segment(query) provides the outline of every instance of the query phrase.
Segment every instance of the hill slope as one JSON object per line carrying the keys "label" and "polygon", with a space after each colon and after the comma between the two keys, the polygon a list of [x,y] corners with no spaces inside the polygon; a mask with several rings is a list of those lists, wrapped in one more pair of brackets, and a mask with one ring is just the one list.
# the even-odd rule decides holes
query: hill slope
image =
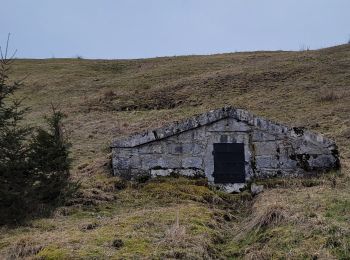
{"label": "hill slope", "polygon": [[[216,258],[225,257],[240,258],[244,257],[261,259],[273,257],[306,258],[318,256],[322,258],[349,257],[350,239],[350,195],[349,190],[350,142],[350,44],[316,51],[294,52],[268,52],[238,53],[203,56],[170,57],[138,60],[95,60],[73,59],[17,60],[13,67],[12,79],[20,79],[27,75],[26,86],[19,94],[32,109],[29,115],[28,124],[41,124],[41,116],[50,109],[50,103],[58,104],[67,115],[66,126],[73,142],[74,176],[82,181],[83,185],[81,193],[71,206],[58,209],[53,217],[33,221],[28,227],[4,228],[0,231],[0,252],[4,255],[42,256],[75,257],[79,258],[134,257]],[[289,125],[302,125],[336,140],[341,151],[342,175],[332,173],[320,179],[296,180],[270,180],[265,183],[266,191],[253,199],[248,194],[227,195],[206,187],[205,182],[181,179],[154,180],[145,184],[125,184],[116,178],[108,176],[108,147],[112,138],[159,126],[164,123],[223,106],[231,105],[249,110],[256,114]],[[124,245],[118,250],[111,244],[116,238],[122,240]]]}

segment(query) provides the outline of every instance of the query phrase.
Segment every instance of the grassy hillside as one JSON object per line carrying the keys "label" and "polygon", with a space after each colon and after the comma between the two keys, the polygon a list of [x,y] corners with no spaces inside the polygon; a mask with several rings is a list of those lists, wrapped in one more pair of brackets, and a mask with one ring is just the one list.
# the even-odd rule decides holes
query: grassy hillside
{"label": "grassy hillside", "polygon": [[[17,60],[13,67],[12,79],[25,78],[26,87],[20,91],[19,96],[25,98],[24,103],[32,108],[27,124],[41,124],[43,115],[49,112],[51,102],[58,104],[68,116],[65,125],[73,143],[74,177],[82,181],[81,193],[69,206],[58,209],[52,217],[36,220],[25,226],[15,228],[3,227],[0,231],[0,256],[53,259],[68,258],[191,258],[233,258],[264,259],[272,258],[350,258],[350,44],[316,51],[235,53],[206,56],[169,57],[139,60],[95,60],[73,59]],[[125,183],[117,178],[109,176],[109,145],[112,138],[151,128],[223,105],[231,105],[249,110],[258,115],[290,125],[304,126],[336,140],[340,148],[342,168],[341,173],[331,173],[321,178],[265,181],[265,192],[253,198],[247,193],[236,195],[223,194],[208,187],[203,180],[169,179],[154,180],[143,184]]]}

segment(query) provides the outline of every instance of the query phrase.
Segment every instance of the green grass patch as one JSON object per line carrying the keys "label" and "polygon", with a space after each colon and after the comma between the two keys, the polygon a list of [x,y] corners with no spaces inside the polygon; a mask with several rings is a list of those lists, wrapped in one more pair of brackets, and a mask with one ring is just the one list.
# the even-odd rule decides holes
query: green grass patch
{"label": "green grass patch", "polygon": [[325,214],[325,217],[328,218],[341,222],[348,222],[349,224],[350,218],[350,201],[349,199],[345,199],[335,198],[329,204],[331,205],[327,207]]}
{"label": "green grass patch", "polygon": [[61,247],[50,245],[41,250],[36,256],[37,257],[40,259],[51,260],[59,260],[68,259],[69,257],[69,253],[67,249]]}

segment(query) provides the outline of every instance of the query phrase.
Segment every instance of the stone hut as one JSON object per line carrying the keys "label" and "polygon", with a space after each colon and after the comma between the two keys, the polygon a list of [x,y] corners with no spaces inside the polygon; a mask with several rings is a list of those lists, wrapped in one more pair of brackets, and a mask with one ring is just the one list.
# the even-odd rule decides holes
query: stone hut
{"label": "stone hut", "polygon": [[140,176],[164,176],[172,174],[190,176],[205,176],[210,183],[229,185],[243,183],[255,179],[274,177],[309,175],[334,169],[339,168],[339,159],[337,147],[335,143],[319,134],[313,133],[301,128],[291,128],[253,115],[247,111],[230,107],[224,107],[156,129],[142,133],[133,135],[123,140],[113,140],[112,147],[113,157],[112,161],[114,174],[130,179],[134,179]]}

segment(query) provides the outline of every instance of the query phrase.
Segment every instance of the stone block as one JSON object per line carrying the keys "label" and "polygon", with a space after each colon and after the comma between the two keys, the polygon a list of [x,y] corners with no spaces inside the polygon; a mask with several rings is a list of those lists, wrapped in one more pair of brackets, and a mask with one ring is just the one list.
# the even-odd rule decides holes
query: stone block
{"label": "stone block", "polygon": [[234,114],[234,118],[239,119],[237,120],[247,122],[251,124],[254,120],[254,116],[247,111],[242,109],[236,109],[235,113]]}
{"label": "stone block", "polygon": [[158,142],[160,143],[152,143],[143,145],[138,148],[138,152],[141,154],[161,154],[163,151],[162,146],[162,142]]}
{"label": "stone block", "polygon": [[142,133],[133,135],[127,138],[121,140],[117,140],[113,141],[112,146],[115,147],[132,147],[148,142],[156,140],[156,138],[153,131],[149,131]]}
{"label": "stone block", "polygon": [[251,157],[252,155],[250,150],[249,145],[245,145],[244,147],[245,159],[246,162],[250,162],[251,161]]}
{"label": "stone block", "polygon": [[290,158],[291,155],[295,153],[294,150],[294,149],[291,144],[291,143],[284,141],[278,143],[278,149],[279,157],[282,158]]}
{"label": "stone block", "polygon": [[151,169],[150,173],[152,178],[157,177],[162,177],[169,176],[172,174],[184,176],[189,177],[204,177],[204,173],[202,170],[196,169]]}
{"label": "stone block", "polygon": [[202,158],[198,157],[186,157],[182,159],[182,167],[185,168],[193,168],[202,169],[203,167],[203,162]]}
{"label": "stone block", "polygon": [[264,155],[268,155],[272,156],[277,155],[277,146],[276,142],[256,142],[252,143],[254,144],[255,155],[257,156]]}
{"label": "stone block", "polygon": [[300,154],[320,155],[323,154],[331,154],[331,151],[321,146],[321,147],[316,145],[309,142],[305,143],[305,142],[295,149],[295,153]]}
{"label": "stone block", "polygon": [[276,137],[274,135],[261,131],[259,131],[255,130],[252,134],[252,141],[255,142],[261,142],[272,141],[276,140]]}
{"label": "stone block", "polygon": [[178,169],[178,174],[183,176],[190,177],[204,177],[204,171],[199,169]]}
{"label": "stone block", "polygon": [[289,159],[290,158],[281,158],[279,162],[279,168],[284,169],[296,169],[298,165],[297,166],[297,161]]}
{"label": "stone block", "polygon": [[120,149],[115,149],[113,153],[113,165],[115,168],[126,169],[134,168],[138,168],[141,166],[140,161],[140,157],[136,149],[130,149],[118,148]]}
{"label": "stone block", "polygon": [[114,159],[113,163],[113,167],[117,169],[125,170],[131,168],[130,166],[130,162],[129,158],[124,158],[120,157],[115,159]]}
{"label": "stone block", "polygon": [[244,133],[236,133],[234,134],[230,133],[229,136],[228,142],[231,143],[243,143],[247,145],[249,144],[249,135]]}
{"label": "stone block", "polygon": [[239,193],[244,189],[246,188],[246,183],[237,183],[233,184],[220,184],[216,186],[218,186],[224,191],[228,193]]}
{"label": "stone block", "polygon": [[264,187],[263,185],[256,185],[254,182],[251,186],[251,191],[252,195],[255,195],[253,196],[257,195],[263,191]]}
{"label": "stone block", "polygon": [[121,157],[126,158],[128,158],[134,154],[138,152],[133,148],[116,148],[112,150],[114,151],[113,153],[113,157],[117,158]]}
{"label": "stone block", "polygon": [[143,156],[141,160],[142,169],[146,169],[144,170],[155,168],[163,168],[165,166],[161,160],[161,158],[155,158],[151,156]]}
{"label": "stone block", "polygon": [[328,170],[332,168],[336,165],[336,159],[334,156],[330,155],[320,155],[316,156],[311,156],[309,160],[308,161],[309,167],[313,170]]}
{"label": "stone block", "polygon": [[194,138],[194,133],[195,129],[194,131],[187,131],[182,133],[178,135],[178,140],[181,140],[182,143],[192,143]]}
{"label": "stone block", "polygon": [[279,169],[263,168],[258,168],[254,173],[255,178],[260,179],[268,178],[272,177],[276,177],[280,175],[281,175],[281,171]]}
{"label": "stone block", "polygon": [[255,159],[256,167],[259,168],[277,168],[279,164],[279,161],[277,160],[275,156],[257,156]]}
{"label": "stone block", "polygon": [[268,126],[268,132],[276,134],[282,134],[288,132],[288,128],[280,125],[278,124],[272,123],[270,122]]}
{"label": "stone block", "polygon": [[168,151],[170,154],[177,155],[196,155],[202,153],[202,151],[203,151],[201,146],[195,143],[172,143],[168,145]]}
{"label": "stone block", "polygon": [[156,168],[180,168],[181,166],[181,161],[179,157],[177,156],[170,156],[164,155],[160,156],[156,155],[152,156],[153,155],[146,155],[141,157],[141,165],[144,170]]}
{"label": "stone block", "polygon": [[224,119],[214,123],[209,126],[208,127],[208,131],[213,132],[245,132],[250,131],[250,126],[243,122],[239,122],[233,119],[229,118],[228,119]]}
{"label": "stone block", "polygon": [[205,140],[206,136],[206,129],[205,127],[201,127],[196,129],[193,131],[193,137],[195,141],[203,142],[207,141]]}
{"label": "stone block", "polygon": [[152,178],[159,177],[170,176],[173,171],[173,169],[151,169],[150,174],[151,172],[151,176]]}

